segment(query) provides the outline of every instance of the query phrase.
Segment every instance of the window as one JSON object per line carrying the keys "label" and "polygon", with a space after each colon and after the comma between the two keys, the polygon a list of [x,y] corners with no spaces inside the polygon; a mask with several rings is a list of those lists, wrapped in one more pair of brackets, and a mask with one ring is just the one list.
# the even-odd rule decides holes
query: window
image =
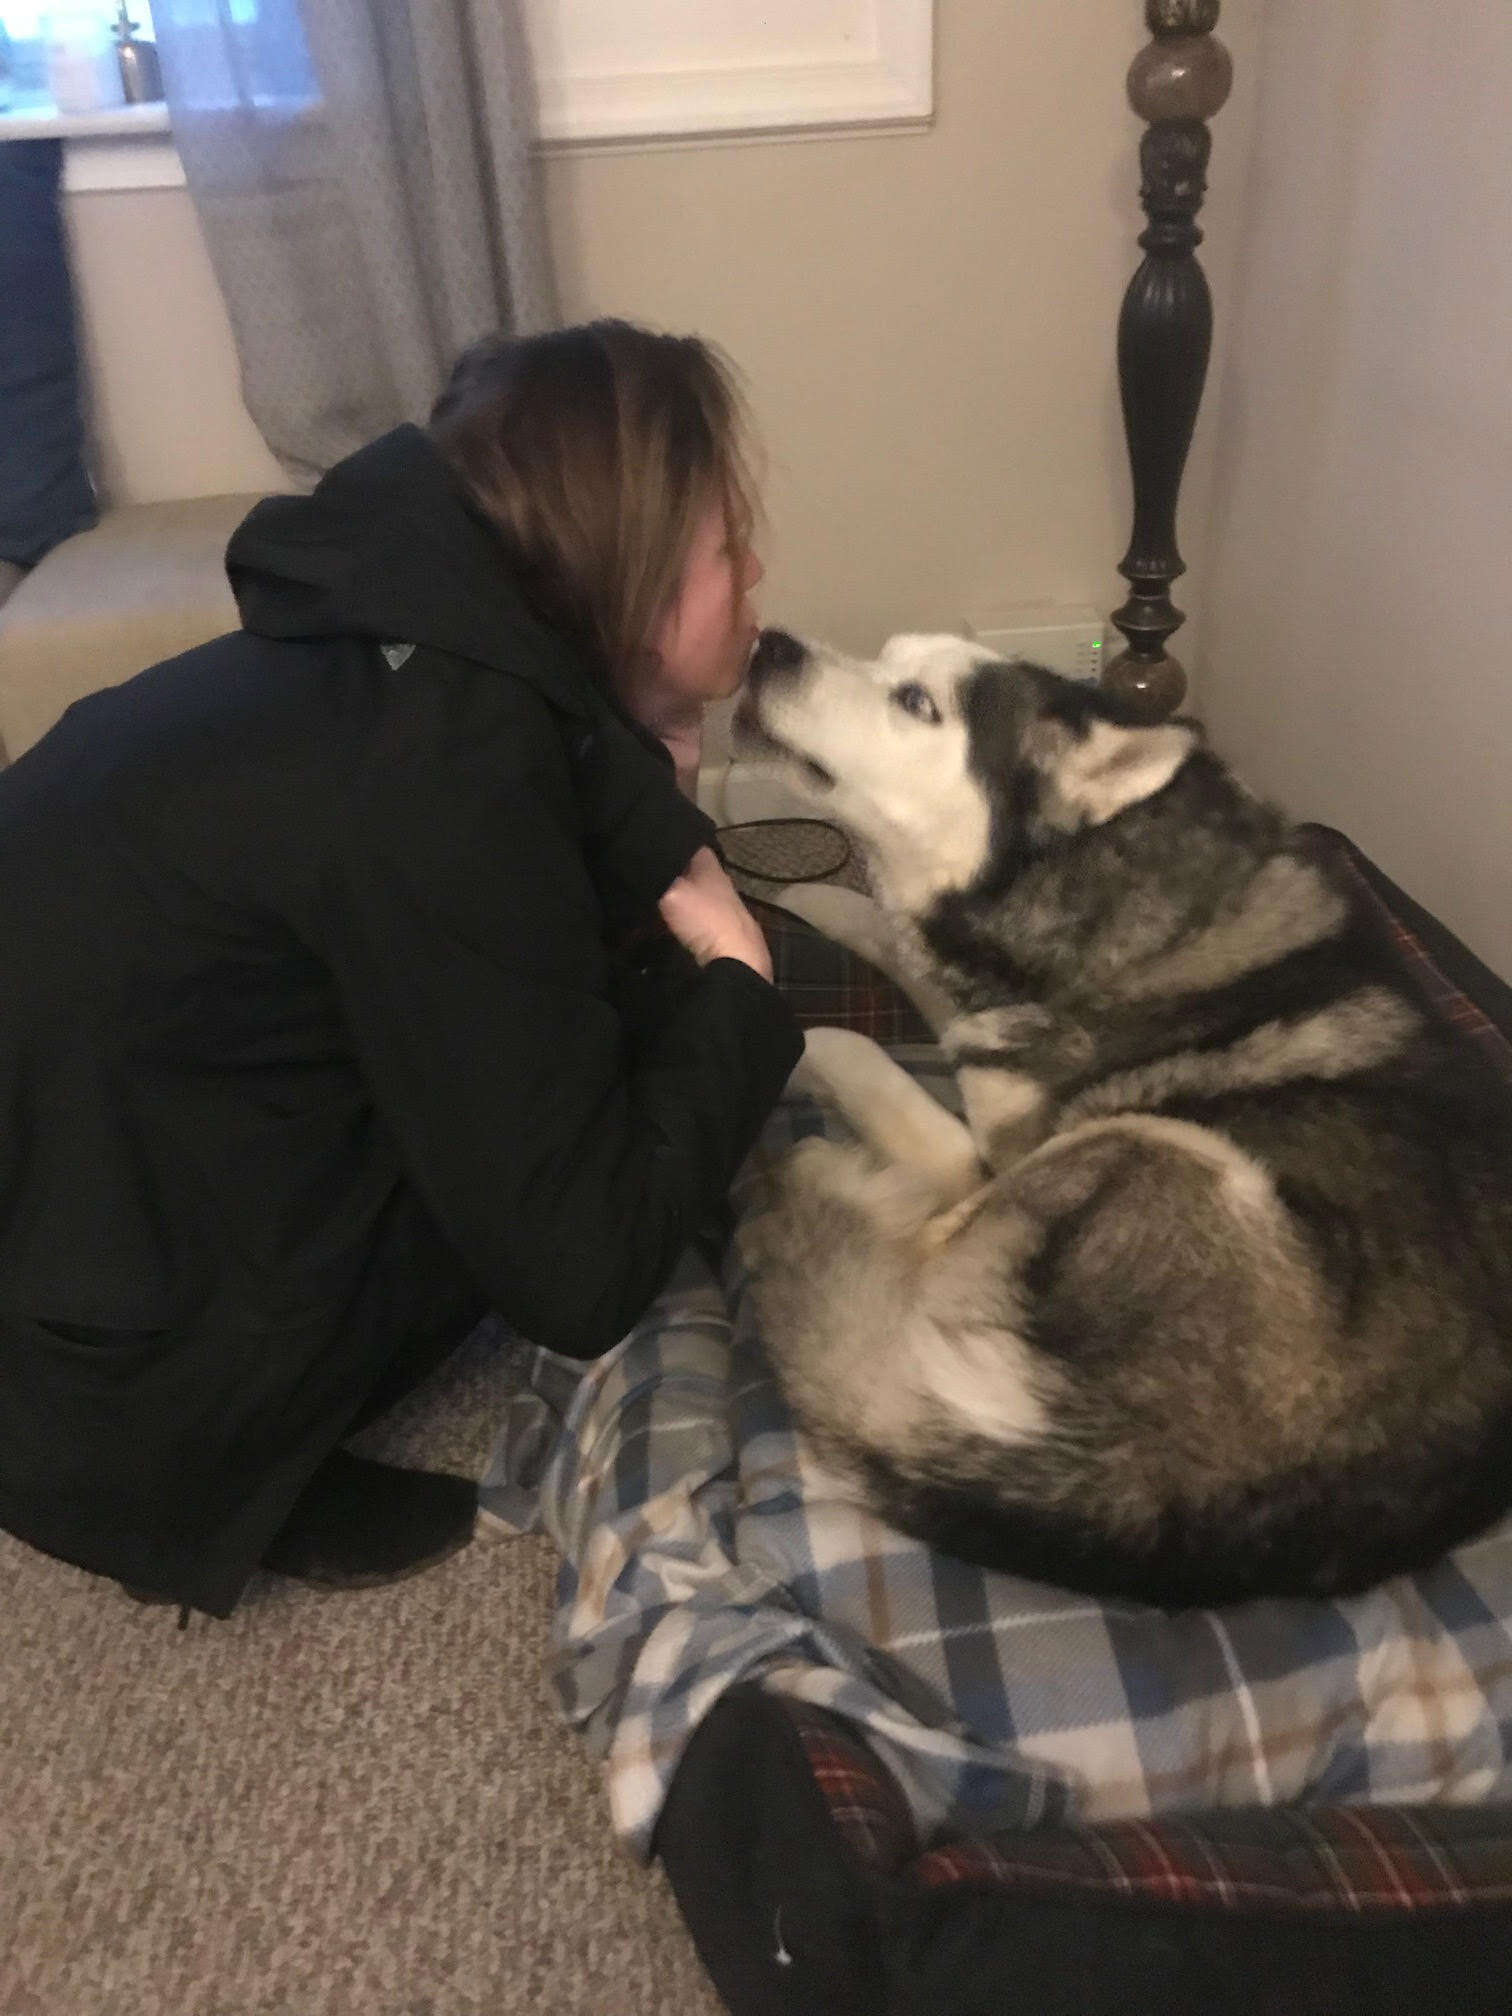
{"label": "window", "polygon": [[[0,0],[0,113],[44,113],[53,109],[44,28],[45,0]],[[96,10],[102,35],[108,34],[115,12],[101,1]],[[151,34],[150,18],[140,23],[142,34]]]}
{"label": "window", "polygon": [[[932,110],[932,0],[770,0],[757,10],[746,0],[513,0],[520,10],[533,71],[540,141],[548,147],[681,144],[755,135],[770,137],[861,128],[908,130],[928,126]],[[116,21],[118,0],[0,0],[0,141],[60,130],[67,138],[65,188],[80,190],[182,185],[183,174],[163,104],[120,106],[82,118],[60,119],[49,87],[45,21],[50,8],[92,13],[103,37]],[[193,108],[209,112],[247,105],[275,118],[306,118],[321,100],[300,23],[301,0],[155,0],[130,0],[128,15],[144,40],[170,31],[177,74],[193,78]],[[115,53],[103,44],[107,85]]]}
{"label": "window", "polygon": [[[318,96],[298,14],[298,0],[159,0],[160,11],[172,14],[176,44],[187,72],[195,78],[195,102],[207,108],[248,103],[267,106],[304,105]],[[0,113],[21,117],[79,108],[58,105],[53,86],[60,81],[48,54],[48,16],[66,9],[70,22],[94,23],[106,67],[100,94],[104,106],[119,103],[109,41],[120,11],[119,0],[61,0],[0,0]],[[130,0],[125,15],[138,39],[155,39],[150,0]]]}
{"label": "window", "polygon": [[211,110],[245,104],[276,111],[296,111],[320,100],[301,24],[298,0],[159,0],[160,12],[171,10],[175,49],[192,84],[192,101],[196,109]]}

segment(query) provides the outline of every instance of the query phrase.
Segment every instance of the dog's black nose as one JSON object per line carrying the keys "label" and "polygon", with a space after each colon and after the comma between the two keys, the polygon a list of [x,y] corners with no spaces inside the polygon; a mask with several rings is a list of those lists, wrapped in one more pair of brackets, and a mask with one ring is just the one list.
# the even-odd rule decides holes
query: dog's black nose
{"label": "dog's black nose", "polygon": [[774,628],[765,628],[759,634],[749,667],[750,678],[756,680],[796,670],[808,656],[806,646],[787,632]]}

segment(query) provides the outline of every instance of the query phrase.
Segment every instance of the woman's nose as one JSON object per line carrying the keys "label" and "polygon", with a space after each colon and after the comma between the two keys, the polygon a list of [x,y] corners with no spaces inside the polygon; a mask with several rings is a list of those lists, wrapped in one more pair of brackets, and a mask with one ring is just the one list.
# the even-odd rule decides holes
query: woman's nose
{"label": "woman's nose", "polygon": [[744,579],[743,592],[748,594],[754,590],[764,577],[765,571],[763,563],[755,552],[748,549],[744,561]]}

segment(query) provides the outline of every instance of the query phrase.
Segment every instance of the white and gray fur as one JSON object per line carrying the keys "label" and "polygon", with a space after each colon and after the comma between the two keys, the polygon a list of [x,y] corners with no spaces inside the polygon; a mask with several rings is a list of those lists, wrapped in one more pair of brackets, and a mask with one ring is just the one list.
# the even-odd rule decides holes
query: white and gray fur
{"label": "white and gray fur", "polygon": [[782,1384],[807,1433],[891,1523],[969,1558],[1039,1579],[1179,1607],[1281,1593],[1335,1594],[1429,1562],[1512,1505],[1512,1147],[1494,1088],[1409,998],[1340,886],[1278,814],[1242,789],[1186,722],[1135,727],[1102,692],[949,637],[898,637],[867,663],[769,631],[758,646],[743,723],[861,843],[905,960],[949,1005],[941,1038],[960,1075],[964,1127],[864,1037],[811,1031],[802,1073],[847,1115],[863,1147],[812,1141],[796,1150],[746,1237],[759,1318]]}

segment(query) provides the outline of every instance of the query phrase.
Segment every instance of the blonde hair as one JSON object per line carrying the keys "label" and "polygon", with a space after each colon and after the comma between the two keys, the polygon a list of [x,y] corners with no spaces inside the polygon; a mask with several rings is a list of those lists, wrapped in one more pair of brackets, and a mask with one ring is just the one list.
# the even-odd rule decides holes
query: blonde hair
{"label": "blonde hair", "polygon": [[734,369],[719,348],[697,337],[657,333],[623,321],[608,319],[519,339],[489,338],[464,352],[431,416],[431,436],[465,494],[499,536],[527,602],[589,654],[597,673],[616,686],[643,659],[660,620],[672,605],[700,517],[712,500],[723,509],[729,541],[739,550],[752,536],[758,508],[745,407]]}

